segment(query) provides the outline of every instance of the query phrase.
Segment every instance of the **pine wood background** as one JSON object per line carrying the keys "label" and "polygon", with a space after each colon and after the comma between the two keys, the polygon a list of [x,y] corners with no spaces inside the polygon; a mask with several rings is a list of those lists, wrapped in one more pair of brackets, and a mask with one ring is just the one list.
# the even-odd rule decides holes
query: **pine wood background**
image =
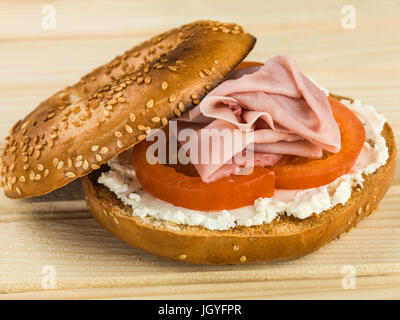
{"label": "pine wood background", "polygon": [[[0,138],[4,137],[11,126],[39,103],[59,89],[78,80],[80,76],[125,50],[157,33],[193,20],[205,18],[238,22],[259,39],[248,59],[263,61],[277,54],[291,54],[303,71],[334,92],[358,98],[374,106],[389,119],[399,143],[400,139],[400,5],[398,1],[363,1],[359,0],[331,1],[242,1],[178,0],[114,1],[4,1],[0,1]],[[27,298],[138,298],[269,298],[400,298],[400,175],[398,169],[393,184],[377,213],[363,221],[356,229],[311,255],[295,261],[264,264],[220,267],[187,265],[161,259],[120,242],[97,224],[86,209],[79,182],[41,198],[22,201],[11,201],[0,195],[0,299]],[[42,5],[53,4],[56,10],[56,30],[41,30]],[[356,27],[353,31],[341,28],[342,6],[348,4],[356,7]],[[56,273],[56,290],[45,289],[41,283],[46,275],[41,272],[46,265],[54,266]],[[349,264],[355,271],[355,289],[346,289],[346,274],[342,273]]]}

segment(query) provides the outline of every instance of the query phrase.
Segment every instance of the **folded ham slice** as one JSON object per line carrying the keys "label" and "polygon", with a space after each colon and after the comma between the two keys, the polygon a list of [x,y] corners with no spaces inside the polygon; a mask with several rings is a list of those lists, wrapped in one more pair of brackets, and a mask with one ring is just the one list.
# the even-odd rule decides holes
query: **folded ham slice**
{"label": "folded ham slice", "polygon": [[[246,142],[240,145],[225,146],[223,150],[214,150],[222,145],[210,145],[209,152],[215,152],[223,155],[220,163],[203,163],[190,154],[191,160],[204,182],[211,182],[237,172],[240,166],[248,166],[248,163],[231,163],[232,158],[244,149],[254,153],[254,165],[272,166],[279,160],[282,155],[294,155],[315,158],[321,157],[323,149],[332,152],[338,152],[340,148],[340,131],[334,118],[326,94],[299,71],[295,63],[289,56],[276,56],[266,62],[263,66],[240,69],[232,73],[229,78],[209,93],[198,106],[182,116],[179,120],[187,122],[179,127],[196,127],[197,141],[191,139],[184,144],[185,148],[199,148],[204,142],[201,134],[202,130],[214,128],[230,130],[242,130],[247,138]],[[251,130],[252,136],[248,134]]]}

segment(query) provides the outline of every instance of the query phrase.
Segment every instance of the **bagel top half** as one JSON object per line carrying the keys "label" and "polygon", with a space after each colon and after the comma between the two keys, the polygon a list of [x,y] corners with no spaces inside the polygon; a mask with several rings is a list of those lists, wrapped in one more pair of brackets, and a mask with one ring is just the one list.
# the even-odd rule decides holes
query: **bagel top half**
{"label": "bagel top half", "polygon": [[1,184],[9,198],[25,198],[43,195],[95,170],[101,165],[146,137],[151,129],[164,127],[173,118],[197,104],[212,89],[220,83],[247,55],[254,45],[256,39],[236,24],[229,24],[212,21],[198,21],[161,34],[137,46],[117,57],[109,63],[96,69],[84,77],[76,84],[62,90],[43,102],[38,107],[22,120],[18,121],[11,130],[1,157]]}

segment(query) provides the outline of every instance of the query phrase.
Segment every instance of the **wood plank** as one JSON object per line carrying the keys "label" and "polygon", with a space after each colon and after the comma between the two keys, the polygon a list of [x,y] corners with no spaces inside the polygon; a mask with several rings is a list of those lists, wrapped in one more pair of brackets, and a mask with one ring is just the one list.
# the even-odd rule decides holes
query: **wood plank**
{"label": "wood plank", "polygon": [[[392,187],[387,197],[376,214],[361,222],[357,228],[337,241],[332,242],[316,253],[295,261],[239,266],[194,266],[165,260],[131,247],[119,241],[99,226],[96,222],[83,212],[72,213],[67,216],[60,210],[60,218],[55,213],[51,217],[35,214],[27,218],[0,223],[0,242],[2,246],[0,272],[0,289],[4,293],[44,290],[40,285],[44,275],[40,274],[44,265],[54,265],[57,276],[57,288],[62,290],[92,287],[117,287],[155,285],[175,285],[180,284],[251,281],[342,278],[341,269],[346,265],[353,265],[359,277],[396,274],[400,272],[400,220],[398,219],[400,186]],[[153,279],[157,271],[157,281]]]}
{"label": "wood plank", "polygon": [[[386,115],[394,130],[398,147],[400,142],[400,63],[397,57],[400,50],[400,8],[397,1],[372,1],[352,0],[357,16],[356,30],[344,30],[340,25],[342,4],[335,1],[318,1],[296,2],[288,0],[273,2],[252,0],[192,1],[169,0],[117,1],[100,0],[94,4],[75,0],[53,2],[57,12],[57,30],[43,31],[40,24],[42,1],[2,1],[0,11],[0,138],[5,137],[11,125],[60,88],[75,82],[80,76],[154,34],[193,20],[205,18],[239,22],[259,39],[249,58],[253,60],[265,60],[276,54],[288,54],[296,60],[301,70],[334,92],[361,99]],[[313,254],[295,261],[241,266],[195,266],[164,260],[122,243],[98,225],[86,209],[79,181],[40,198],[14,201],[0,195],[0,299],[29,298],[135,298],[288,298],[400,298],[400,169],[397,167],[394,183],[375,214],[362,221],[357,228]],[[356,271],[356,290],[346,290],[342,288],[343,266],[352,265]],[[55,266],[57,290],[44,290],[42,268],[47,265]]]}

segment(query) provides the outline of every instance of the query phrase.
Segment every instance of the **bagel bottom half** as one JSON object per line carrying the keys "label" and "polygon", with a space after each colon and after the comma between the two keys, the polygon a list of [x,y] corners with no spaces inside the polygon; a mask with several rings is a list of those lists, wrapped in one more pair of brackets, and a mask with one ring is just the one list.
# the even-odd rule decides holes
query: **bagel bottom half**
{"label": "bagel bottom half", "polygon": [[303,220],[286,216],[276,219],[272,223],[249,227],[237,227],[233,229],[221,231],[214,231],[198,226],[186,226],[153,219],[142,219],[131,214],[131,208],[123,204],[109,189],[96,182],[100,172],[94,172],[83,180],[84,190],[88,207],[99,223],[120,239],[136,247],[162,257],[185,262],[199,264],[236,264],[284,260],[299,258],[316,250],[345,232],[356,226],[359,221],[376,210],[377,206],[389,187],[394,173],[396,158],[396,149],[393,133],[391,127],[386,123],[382,132],[389,150],[388,162],[374,173],[364,177],[363,188],[354,187],[350,199],[343,205],[338,205],[318,215],[314,215]]}

